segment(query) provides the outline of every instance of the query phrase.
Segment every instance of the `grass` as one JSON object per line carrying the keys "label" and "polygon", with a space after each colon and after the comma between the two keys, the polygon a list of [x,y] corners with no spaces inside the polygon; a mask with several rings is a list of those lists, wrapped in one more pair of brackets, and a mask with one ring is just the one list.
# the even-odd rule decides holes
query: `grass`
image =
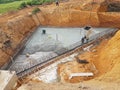
{"label": "grass", "polygon": [[22,2],[32,1],[30,0],[23,0],[19,1],[16,1],[8,3],[2,4],[0,4],[0,13],[6,13],[6,12],[18,10],[19,7]]}
{"label": "grass", "polygon": [[[31,2],[32,0],[20,0],[20,1],[14,1],[14,2],[5,3],[3,4],[2,3],[0,4],[0,13],[2,14],[2,13],[5,13],[10,11],[15,11],[18,10],[21,4],[21,3],[26,2],[27,3],[27,2]],[[33,2],[32,3],[33,5],[37,5],[37,3],[39,4],[40,3],[40,4],[43,4],[43,3],[50,3],[50,2],[53,2],[54,0],[38,0],[38,2],[36,3],[36,2],[33,3]],[[37,1],[37,0],[35,0],[35,1]],[[33,1],[34,1],[34,0]],[[34,4],[35,3],[35,4]]]}

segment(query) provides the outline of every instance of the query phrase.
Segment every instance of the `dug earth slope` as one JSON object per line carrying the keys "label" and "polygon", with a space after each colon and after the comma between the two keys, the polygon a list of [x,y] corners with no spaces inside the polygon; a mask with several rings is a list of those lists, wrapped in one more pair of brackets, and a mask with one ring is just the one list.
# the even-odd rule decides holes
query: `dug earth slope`
{"label": "dug earth slope", "polygon": [[33,29],[34,27],[35,29],[36,25],[32,17],[30,16],[19,17],[21,16],[17,17],[16,17],[12,19],[11,19],[4,23],[0,25],[0,66],[4,65],[7,61],[8,63],[8,60],[12,59],[13,54],[16,53],[16,52],[19,48],[21,45],[20,45],[24,39]]}

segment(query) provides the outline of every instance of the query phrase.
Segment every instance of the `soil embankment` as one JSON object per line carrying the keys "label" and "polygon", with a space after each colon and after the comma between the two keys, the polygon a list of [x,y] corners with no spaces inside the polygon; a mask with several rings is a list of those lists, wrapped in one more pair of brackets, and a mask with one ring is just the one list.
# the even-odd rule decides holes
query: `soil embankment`
{"label": "soil embankment", "polygon": [[22,17],[24,16],[19,17],[21,16],[14,18],[7,21],[8,22],[2,23],[2,25],[0,27],[0,33],[1,31],[0,35],[1,33],[0,38],[0,63],[1,61],[0,66],[1,66],[5,64],[6,61],[7,63],[7,60],[10,60],[12,56],[16,51],[18,49],[20,49],[18,47],[23,40],[28,34],[29,33],[33,30],[34,27],[36,27],[36,25],[32,17],[30,16],[26,16]]}

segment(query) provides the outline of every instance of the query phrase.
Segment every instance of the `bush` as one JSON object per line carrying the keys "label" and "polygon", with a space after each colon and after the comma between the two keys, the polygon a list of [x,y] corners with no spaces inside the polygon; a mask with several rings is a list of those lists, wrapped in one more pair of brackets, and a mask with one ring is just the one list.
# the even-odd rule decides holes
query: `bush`
{"label": "bush", "polygon": [[41,5],[42,3],[38,0],[32,0],[31,3],[33,5]]}
{"label": "bush", "polygon": [[32,14],[35,14],[41,11],[39,8],[34,8],[32,12]]}
{"label": "bush", "polygon": [[26,3],[27,5],[32,6],[31,1],[30,1]]}
{"label": "bush", "polygon": [[33,0],[28,2],[27,1],[27,5],[31,5],[29,6],[36,5],[42,5],[44,3],[50,3],[54,1],[55,0]]}
{"label": "bush", "polygon": [[53,2],[53,0],[45,0],[45,2]]}
{"label": "bush", "polygon": [[20,0],[0,0],[0,4],[13,2],[16,1],[22,1]]}
{"label": "bush", "polygon": [[24,7],[28,7],[27,6],[25,2],[22,2],[19,7],[21,9],[26,8]]}

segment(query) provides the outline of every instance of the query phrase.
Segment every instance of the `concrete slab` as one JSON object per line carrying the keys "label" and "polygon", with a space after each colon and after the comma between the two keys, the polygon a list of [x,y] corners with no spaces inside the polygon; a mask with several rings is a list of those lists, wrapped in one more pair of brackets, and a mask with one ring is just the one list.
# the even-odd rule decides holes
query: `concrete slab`
{"label": "concrete slab", "polygon": [[15,85],[17,82],[17,77],[15,71],[10,71],[0,70],[0,90],[12,90],[12,89]]}

